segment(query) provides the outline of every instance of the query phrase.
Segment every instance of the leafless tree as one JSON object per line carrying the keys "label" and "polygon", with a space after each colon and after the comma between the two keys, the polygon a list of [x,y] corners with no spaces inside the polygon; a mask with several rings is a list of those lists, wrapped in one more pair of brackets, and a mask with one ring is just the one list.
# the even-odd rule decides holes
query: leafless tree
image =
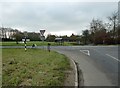
{"label": "leafless tree", "polygon": [[113,30],[113,36],[115,39],[115,37],[117,33],[115,32],[118,30],[116,30],[118,26],[118,12],[115,12],[110,16],[108,18],[112,24]]}

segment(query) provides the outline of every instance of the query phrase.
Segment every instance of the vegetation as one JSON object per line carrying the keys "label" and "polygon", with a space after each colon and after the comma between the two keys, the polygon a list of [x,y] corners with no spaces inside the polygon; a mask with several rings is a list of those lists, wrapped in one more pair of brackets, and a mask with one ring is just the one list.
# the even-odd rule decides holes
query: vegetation
{"label": "vegetation", "polygon": [[0,87],[2,87],[2,49],[0,49]]}
{"label": "vegetation", "polygon": [[[42,45],[47,46],[48,44],[49,43],[50,43],[52,47],[53,46],[57,46],[60,45],[54,42],[47,42],[45,41],[46,42],[34,41],[29,41],[31,42],[27,42],[27,46],[33,46],[31,45],[36,44],[38,46],[44,46]],[[11,41],[13,42],[0,42],[0,46],[24,46],[24,42],[18,42],[18,43],[17,45],[15,41]],[[65,42],[64,41],[63,46],[70,46],[75,44],[77,42]]]}
{"label": "vegetation", "polygon": [[[63,39],[64,42],[78,42],[85,45],[89,44],[93,44],[95,45],[100,44],[104,44],[108,45],[113,44],[120,44],[120,26],[118,24],[118,13],[114,12],[111,16],[105,18],[109,19],[108,20],[108,22],[106,23],[103,21],[99,19],[92,19],[92,21],[90,23],[90,27],[87,29],[82,31],[82,35],[78,35],[70,34],[72,35],[68,37],[67,35],[61,36],[59,36],[48,34],[45,41],[50,42],[55,42],[55,38],[59,38],[58,37]],[[12,31],[14,32],[12,36],[10,34],[10,38],[9,38],[11,41],[11,38],[15,39],[18,44],[18,41],[20,41],[25,37],[25,33],[23,32],[21,32],[15,29],[15,30]],[[40,37],[39,33],[31,32],[27,32],[27,38],[28,38],[32,41],[39,41],[41,40]],[[4,41],[9,40],[4,36],[6,36],[6,32],[5,32],[2,40]],[[5,30],[5,28],[2,28],[2,30]]]}
{"label": "vegetation", "polygon": [[38,49],[28,49],[26,53],[24,50],[25,49],[2,49],[2,61],[3,65],[2,72],[3,72],[2,79],[2,85],[5,86],[59,86],[63,85],[63,84],[65,77],[65,71],[70,69],[70,65],[68,59],[63,55],[53,51],[50,52]]}
{"label": "vegetation", "polygon": [[87,41],[87,44],[91,44],[91,43],[96,45],[99,44],[120,44],[120,34],[119,36],[120,32],[120,28],[118,24],[117,25],[118,21],[118,15],[117,13],[113,13],[112,15],[108,17],[109,22],[107,23],[105,23],[101,20],[97,19],[93,19],[90,24],[90,30],[84,30],[82,36],[82,40],[84,43],[85,45],[86,43]]}

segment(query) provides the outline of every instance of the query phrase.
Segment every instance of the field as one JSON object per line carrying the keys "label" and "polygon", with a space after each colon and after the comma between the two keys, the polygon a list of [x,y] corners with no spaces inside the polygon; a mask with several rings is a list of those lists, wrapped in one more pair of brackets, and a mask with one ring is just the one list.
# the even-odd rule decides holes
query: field
{"label": "field", "polygon": [[[41,45],[47,46],[48,43],[52,44],[51,45],[51,46],[55,46],[60,45],[54,42],[48,42],[34,41],[29,41],[31,42],[27,42],[27,46],[33,46],[31,45],[36,44],[38,46],[43,46]],[[24,46],[24,43],[20,42],[19,44],[16,44],[16,42],[0,42],[0,46]],[[75,42],[64,42],[63,46],[70,46],[75,44]]]}
{"label": "field", "polygon": [[0,88],[2,85],[2,49],[0,49]]}
{"label": "field", "polygon": [[24,49],[2,49],[2,66],[3,64],[2,73],[2,85],[5,86],[59,86],[64,85],[64,81],[66,76],[65,75],[65,71],[70,69],[70,64],[68,58],[63,55],[53,51],[49,52],[44,50],[38,49],[28,49],[25,53]]}

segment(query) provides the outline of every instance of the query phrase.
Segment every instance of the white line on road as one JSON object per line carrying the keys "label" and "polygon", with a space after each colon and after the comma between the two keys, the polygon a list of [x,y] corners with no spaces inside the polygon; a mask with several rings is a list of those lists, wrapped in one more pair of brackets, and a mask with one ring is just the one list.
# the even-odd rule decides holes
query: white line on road
{"label": "white line on road", "polygon": [[120,60],[108,54],[105,54],[108,56],[114,59],[114,60],[118,60],[116,61],[120,62]]}
{"label": "white line on road", "polygon": [[[89,50],[80,50],[80,52],[81,52],[89,56],[90,56],[90,54]],[[86,54],[86,52],[87,52],[87,53]]]}

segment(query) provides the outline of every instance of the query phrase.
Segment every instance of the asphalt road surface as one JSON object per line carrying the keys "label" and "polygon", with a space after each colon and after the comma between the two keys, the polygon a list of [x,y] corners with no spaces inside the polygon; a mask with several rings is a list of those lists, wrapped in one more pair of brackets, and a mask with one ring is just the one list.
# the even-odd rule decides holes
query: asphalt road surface
{"label": "asphalt road surface", "polygon": [[[118,58],[118,46],[51,46],[51,49],[64,54],[70,58],[71,59],[72,59],[79,64],[79,66],[83,73],[84,83],[85,86],[117,86],[118,84],[118,63],[120,63],[120,60]],[[18,48],[17,46],[13,46],[9,47],[10,46],[6,46],[1,48]],[[46,49],[45,45],[44,47],[36,47],[38,48],[42,48]],[[19,48],[24,48],[23,46],[19,46]],[[27,47],[30,48],[32,47]]]}
{"label": "asphalt road surface", "polygon": [[118,84],[118,63],[120,63],[120,60],[118,60],[118,46],[66,46],[68,47],[64,46],[60,46],[56,47],[52,47],[52,49],[67,55],[69,57],[77,62],[83,73],[84,81],[84,85],[87,86],[117,86]]}

